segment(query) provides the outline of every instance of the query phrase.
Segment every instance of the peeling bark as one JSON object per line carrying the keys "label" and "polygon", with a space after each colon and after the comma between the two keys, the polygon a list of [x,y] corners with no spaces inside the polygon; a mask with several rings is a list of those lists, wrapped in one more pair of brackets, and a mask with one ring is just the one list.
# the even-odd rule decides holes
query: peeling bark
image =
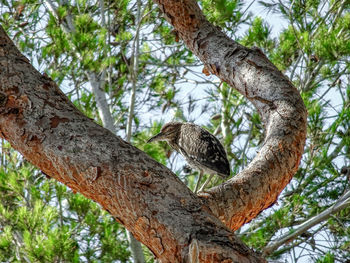
{"label": "peeling bark", "polygon": [[306,110],[298,92],[283,74],[276,69],[258,49],[247,49],[234,42],[206,20],[195,1],[191,0],[175,1],[171,0],[156,1],[186,44],[205,64],[206,68],[243,94],[256,106],[265,124],[266,138],[263,146],[251,164],[241,173],[222,185],[196,196],[169,170],[139,150],[81,114],[50,79],[36,71],[15,47],[0,27],[0,136],[5,139],[26,158],[45,173],[95,201],[108,211],[139,240],[149,247],[161,262],[266,262],[238,240],[230,229],[236,229],[253,218],[261,211],[272,204],[298,168],[306,137]]}

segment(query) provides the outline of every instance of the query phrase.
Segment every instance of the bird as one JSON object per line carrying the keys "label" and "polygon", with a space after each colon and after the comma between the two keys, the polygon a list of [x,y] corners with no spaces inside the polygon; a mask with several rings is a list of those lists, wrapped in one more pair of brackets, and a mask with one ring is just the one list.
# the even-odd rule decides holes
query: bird
{"label": "bird", "polygon": [[149,139],[147,143],[159,141],[165,141],[176,151],[181,154],[192,168],[199,170],[199,177],[194,192],[197,193],[200,181],[204,173],[210,176],[200,189],[201,192],[215,174],[216,174],[223,178],[227,178],[230,174],[230,165],[224,148],[218,139],[208,131],[193,123],[185,122],[169,122],[162,127],[159,133]]}

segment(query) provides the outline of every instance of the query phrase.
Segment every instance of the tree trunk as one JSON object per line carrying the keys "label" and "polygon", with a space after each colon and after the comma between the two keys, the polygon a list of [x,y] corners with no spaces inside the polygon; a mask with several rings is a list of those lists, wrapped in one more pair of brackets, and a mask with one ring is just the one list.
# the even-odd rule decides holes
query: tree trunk
{"label": "tree trunk", "polygon": [[258,49],[250,50],[235,43],[205,19],[196,2],[191,0],[177,1],[167,0],[157,2],[184,42],[205,64],[208,69],[248,98],[257,108],[266,126],[266,138],[263,146],[251,164],[241,173],[222,185],[196,196],[169,170],[136,148],[95,123],[79,112],[52,80],[36,71],[13,44],[0,27],[0,136],[5,139],[28,160],[48,175],[97,202],[107,210],[139,240],[149,247],[161,262],[263,262],[265,261],[236,238],[231,229],[237,229],[275,201],[278,195],[293,176],[299,164],[306,136],[306,111],[298,92],[287,79],[267,59]]}

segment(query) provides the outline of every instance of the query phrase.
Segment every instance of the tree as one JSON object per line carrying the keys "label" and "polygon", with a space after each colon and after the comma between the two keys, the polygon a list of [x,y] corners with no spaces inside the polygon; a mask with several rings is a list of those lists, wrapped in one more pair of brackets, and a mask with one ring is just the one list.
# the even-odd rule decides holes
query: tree
{"label": "tree", "polygon": [[[249,160],[251,155],[249,154],[248,150],[250,147],[250,152],[255,150],[260,141],[261,143],[261,135],[259,135],[259,129],[261,129],[261,122],[257,114],[254,113],[254,111],[250,110],[249,105],[245,103],[240,94],[234,92],[232,88],[224,83],[225,84],[217,85],[215,90],[209,94],[216,101],[218,97],[222,102],[223,107],[215,110],[218,110],[221,114],[217,117],[213,117],[211,123],[208,127],[217,134],[221,134],[227,146],[227,150],[230,158],[234,159],[233,166],[233,171],[236,172],[240,171],[245,165],[248,160]],[[311,45],[306,42],[302,42],[302,46],[300,43],[300,39],[302,39],[298,36],[299,32],[295,33],[295,28],[293,28],[289,31],[285,30],[284,34],[281,34],[281,43],[284,45],[276,45],[276,40],[271,39],[269,34],[269,30],[265,24],[263,23],[261,19],[256,19],[251,21],[251,26],[246,36],[240,40],[244,45],[252,46],[250,45],[256,45],[262,48],[267,55],[268,53],[270,58],[281,70],[285,70],[292,67],[296,69],[302,68],[304,64],[310,66],[310,72],[313,72],[313,67],[318,65],[320,67],[317,63],[315,64],[308,64],[303,61],[309,59],[311,62],[319,57],[320,57],[319,49],[316,49],[316,53],[309,57],[304,55],[300,57],[301,56],[292,56],[289,54],[296,54],[300,50],[304,52],[304,46]],[[296,211],[295,207],[301,206],[307,210],[298,210],[303,212],[308,211],[306,205],[305,200],[307,199],[298,198],[298,192],[292,192],[290,196],[293,198],[291,203],[288,196],[281,199],[283,203],[282,209],[273,209],[272,213],[268,214],[264,213],[258,217],[261,219],[255,220],[255,223],[251,224],[249,231],[244,231],[244,239],[252,246],[259,249],[264,250],[264,248],[267,244],[268,240],[276,233],[277,229],[281,229],[291,227],[296,224],[299,224],[300,220],[302,217],[306,218],[307,216],[311,217],[316,214],[322,209],[327,208],[327,205],[323,207],[319,207],[313,212],[306,212],[306,214],[299,214],[298,217],[299,220],[294,221],[289,219],[289,215],[294,216],[292,211]],[[214,5],[210,5],[203,0],[202,5],[206,13],[211,21],[220,26],[231,36],[234,36],[234,29],[238,26],[240,22],[245,21],[244,19],[240,20],[245,15],[241,16],[246,12],[239,13],[240,8],[239,4],[235,6],[234,1],[230,2],[229,0],[225,2],[221,1],[214,2]],[[344,17],[342,15],[344,8],[344,3],[335,2],[333,6],[330,6],[330,12],[326,15],[322,16],[321,11],[322,3],[315,4],[314,6],[310,5],[306,7],[307,6],[298,5],[293,3],[290,5],[294,8],[287,8],[289,7],[283,9],[284,5],[280,4],[276,4],[272,7],[278,7],[285,13],[287,18],[292,20],[294,17],[303,16],[307,17],[311,14],[317,17],[319,15],[323,19],[316,19],[317,23],[313,24],[313,28],[317,31],[323,23],[327,26],[328,21],[337,21],[337,19],[344,21]],[[155,90],[148,94],[157,94],[157,101],[158,105],[165,105],[165,111],[171,107],[175,107],[180,115],[176,115],[181,118],[184,118],[179,116],[181,116],[182,106],[176,102],[176,98],[178,90],[175,85],[174,87],[168,90],[164,89],[162,84],[168,78],[163,75],[154,76],[151,86],[155,87]],[[79,44],[79,40],[90,36],[86,34],[90,30],[95,30],[95,35],[97,35],[90,39],[98,38],[98,35],[96,29],[98,30],[98,25],[89,22],[88,24],[95,25],[88,29],[80,26],[80,28],[84,31],[80,31],[73,35],[60,34],[52,34],[52,36],[60,35],[64,38],[53,38],[55,43],[66,43],[63,41],[72,41],[69,39],[75,39],[74,45],[66,45],[66,47],[73,46],[71,47],[78,46],[80,52],[86,56],[85,58],[90,58],[86,55],[94,51],[93,45],[90,47],[86,47],[87,45]],[[149,146],[144,146],[142,141],[150,135],[149,132],[142,131],[141,133],[136,133],[134,138],[133,143],[139,147],[150,153],[159,160],[160,160],[164,163],[167,159],[158,152],[163,152],[167,153],[168,149],[162,145],[158,146],[152,146],[152,148]],[[62,15],[61,17],[58,17],[59,24],[67,21],[67,12],[72,15],[72,20],[77,26],[80,20],[80,25],[84,25],[82,18],[84,18],[81,14],[75,17],[76,10],[88,10],[88,9],[77,6],[73,8],[66,5],[60,11]],[[310,187],[315,187],[315,185],[312,178],[317,178],[315,173],[311,176],[308,175],[309,171],[312,171],[315,164],[312,161],[312,164],[305,168],[302,165],[302,170],[298,171],[304,171],[304,175],[300,179],[304,180],[303,187],[307,189],[310,184]],[[73,65],[75,66],[81,57],[73,55],[74,62],[64,71],[61,69],[65,68],[66,63],[62,63],[57,69],[51,72],[56,72],[62,76],[67,76],[67,73],[70,74],[69,72],[74,72],[73,79],[78,75],[76,74],[77,70],[71,71]],[[292,70],[291,73],[287,70],[288,71],[284,71],[293,81],[295,76],[296,76],[303,81],[294,80],[294,84],[300,89],[299,83],[308,82],[311,78],[315,77],[313,74],[307,74],[304,76],[295,74],[296,70]],[[295,246],[290,246],[282,249],[282,253],[291,249],[298,246],[304,242],[307,243],[312,243],[313,238],[309,238],[301,236],[297,237],[296,242],[291,243]],[[75,104],[79,106],[80,110],[91,102],[91,99],[77,100],[75,95],[70,97],[76,102]],[[236,138],[235,140],[240,137],[246,139],[247,143],[246,143],[240,148],[232,148],[233,139]],[[81,65],[86,65],[90,71],[95,69],[97,69],[96,73],[99,74],[98,68],[98,64],[92,63],[92,59],[88,59]],[[166,33],[161,35],[165,42],[168,37],[174,41],[175,37],[171,34],[170,35],[170,30],[164,30],[168,27],[164,27],[157,27],[159,30],[160,28]],[[186,78],[186,76],[178,70],[179,66],[178,62],[172,62],[173,67],[169,67],[169,69],[173,68],[175,75],[179,72],[178,76],[182,77],[182,76]],[[67,49],[68,52],[63,56],[58,56],[53,62],[57,62],[66,60],[70,57],[69,53],[69,49]],[[331,78],[337,79],[337,75],[336,77],[331,71],[328,77],[327,75],[319,79],[318,83],[323,83],[321,82]],[[309,98],[318,91],[314,88],[309,94],[306,101],[309,111],[309,113],[313,106],[308,103]],[[346,57],[346,51],[340,46],[336,47],[338,54],[344,58]],[[84,110],[90,117],[94,117],[94,104],[89,104],[93,106],[87,111],[85,110],[90,108],[85,108]],[[342,152],[343,146],[348,144],[344,140],[339,146],[332,156],[336,155],[336,152]],[[310,121],[316,120],[320,120],[320,118],[313,118],[314,114],[320,114],[320,109],[322,110],[326,105],[322,105],[318,111],[313,111],[312,117]],[[332,31],[334,29],[337,35],[340,29],[340,33],[344,26],[339,24],[339,26],[331,26]],[[81,98],[89,94],[82,89],[80,91],[76,88],[77,93],[69,92],[71,94],[78,94],[79,99],[79,93],[83,95]],[[307,25],[301,25],[300,28],[301,28],[300,33],[302,37],[305,38],[303,30],[309,30]],[[346,123],[346,118],[342,117],[337,122],[337,127]],[[246,111],[246,119],[243,115],[243,118],[239,116],[234,115],[242,111]],[[318,124],[314,126],[309,125],[309,129],[316,131],[320,128]],[[104,12],[100,12],[96,9],[90,9],[89,15],[94,13],[99,14]],[[77,87],[82,87],[81,84],[83,79],[79,79],[78,76],[76,83],[78,84]],[[310,37],[310,43],[314,43],[314,39],[318,39],[318,35],[315,33],[316,37]],[[299,23],[302,23],[308,19],[299,18],[295,20]],[[114,76],[114,72],[118,72],[118,76],[122,77],[121,70],[117,71],[113,70],[113,74],[111,74],[112,78]],[[141,129],[139,127],[139,121],[135,118],[136,127],[136,131]],[[328,42],[332,44],[328,50],[331,54],[334,48],[333,42]],[[184,178],[189,181],[190,185],[193,177],[193,175],[191,175]],[[192,108],[194,104],[190,97],[189,100],[189,108]],[[26,47],[27,52],[30,52],[30,46],[28,49],[28,45],[22,44],[21,47]],[[208,74],[210,70],[210,67],[206,67],[203,71]],[[50,24],[53,26],[50,30],[56,30],[55,33],[60,31],[55,28],[54,24]],[[106,10],[114,10],[109,8],[114,6],[109,3]],[[112,104],[116,100],[112,99],[109,103],[112,105],[122,105],[120,104]],[[324,170],[320,167],[316,169],[320,174]],[[31,40],[31,38],[27,38],[28,34],[25,34],[26,38],[26,43],[31,43],[31,41],[27,41],[27,39]],[[294,36],[297,40],[299,45],[295,45],[293,38]],[[338,56],[336,59],[333,59],[333,64],[340,60]],[[109,90],[114,89],[107,80]],[[146,15],[143,20],[152,23],[152,21],[149,21]],[[12,38],[17,38],[22,34],[15,34]],[[343,42],[346,47],[346,33]],[[227,212],[218,209],[217,211],[218,213]],[[208,199],[213,201],[214,206],[216,201],[214,197],[213,199]],[[99,52],[97,48],[97,52],[94,54],[103,54],[103,52]],[[122,121],[117,124],[123,126],[124,121]],[[235,10],[235,14],[233,17],[231,10]],[[300,10],[305,10],[305,8],[312,11],[304,11],[300,12]],[[335,235],[340,236],[339,228],[337,227],[338,234]],[[332,137],[332,133],[329,133],[331,138],[336,138],[337,136]],[[82,77],[84,74],[84,70],[82,71],[80,70]],[[315,206],[314,203],[310,203],[310,207]],[[343,186],[339,185],[340,193]],[[319,39],[325,39],[323,34]],[[174,55],[168,57],[172,59],[175,58]],[[278,253],[272,256],[281,255],[281,252]],[[123,52],[126,56],[131,53]],[[109,52],[107,47],[107,54],[114,54]],[[119,96],[123,96],[124,93],[119,93]],[[125,113],[125,109],[121,108],[121,114],[124,110]],[[330,258],[333,256],[329,253],[328,258]],[[55,77],[50,72],[48,72],[49,75]],[[61,83],[64,83],[63,78],[61,78]],[[119,15],[122,14],[119,7]],[[292,25],[295,25],[295,21],[292,21]],[[72,50],[72,54],[77,52],[74,50]],[[145,68],[141,67],[143,73]],[[294,186],[293,183],[287,187]],[[281,216],[283,217],[284,221],[281,221]],[[159,127],[159,124],[155,124],[156,127]],[[343,53],[338,53],[341,49]],[[344,114],[346,111],[346,106],[344,109]],[[113,112],[118,114],[118,110]],[[338,194],[332,198],[337,198]],[[279,246],[284,243],[279,242]],[[156,13],[153,9],[152,14]],[[10,22],[6,25],[12,25]],[[89,43],[94,43],[94,41],[90,41]],[[328,57],[323,54],[322,57]],[[55,65],[55,63],[51,63],[50,65]],[[219,67],[220,71],[222,70],[222,67]],[[250,123],[248,126],[244,123]],[[326,163],[324,158],[322,162]],[[342,179],[339,176],[335,178]],[[320,182],[322,186],[325,183]],[[129,61],[128,60],[127,56],[126,59],[125,61]],[[28,10],[28,7],[23,10]],[[85,14],[85,19],[88,18]],[[108,68],[109,67],[107,62],[106,64]],[[346,71],[341,71],[346,74]],[[222,74],[222,71],[217,73]],[[346,114],[341,115],[346,117]],[[325,197],[324,199],[326,203],[327,202]],[[320,12],[317,12],[312,10],[316,10]],[[180,36],[182,34],[176,33]],[[140,59],[144,62],[146,60]],[[328,202],[330,205],[331,203],[329,200]],[[317,239],[315,243],[317,246]],[[37,16],[30,16],[33,17],[39,17]],[[199,83],[197,78],[196,82]],[[286,6],[289,3],[285,3]],[[162,21],[161,19],[156,21]],[[22,21],[18,21],[19,24]],[[145,51],[143,54],[147,54]],[[132,69],[129,66],[128,69]],[[316,72],[316,78],[318,76]],[[145,73],[145,79],[147,76]],[[109,94],[113,94],[110,91]],[[255,98],[249,98],[253,100]],[[296,177],[297,180],[300,177]],[[325,176],[325,179],[329,181]],[[243,62],[245,59],[243,57]],[[215,66],[217,64],[212,64]],[[264,218],[266,220],[261,220]],[[100,79],[103,81],[103,78]],[[297,6],[297,8],[293,7]],[[127,25],[127,23],[123,25]],[[122,62],[120,65],[122,66]],[[255,224],[259,222],[259,224]],[[174,43],[176,42],[169,42]],[[104,48],[100,49],[103,50]],[[343,84],[344,86],[344,79]],[[157,84],[154,86],[152,85]],[[113,108],[117,109],[116,107]],[[331,213],[327,214],[330,215]]]}
{"label": "tree", "polygon": [[[192,1],[183,5],[170,2],[159,3],[164,13],[188,47],[201,58],[209,71],[219,76],[250,99],[258,109],[267,126],[267,138],[260,154],[244,172],[227,183],[224,192],[219,187],[210,191],[203,197],[207,204],[201,208],[203,202],[194,196],[181,182],[168,171],[141,152],[110,134],[80,114],[67,99],[50,80],[34,71],[29,64],[14,48],[10,49],[11,42],[3,36],[5,59],[11,70],[6,72],[7,76],[17,66],[15,60],[20,60],[19,67],[24,75],[19,81],[20,86],[26,86],[24,79],[30,80],[34,85],[29,85],[27,90],[7,87],[2,94],[3,115],[2,122],[2,136],[7,140],[28,159],[44,172],[99,203],[130,230],[139,240],[146,244],[160,260],[174,262],[186,260],[207,261],[214,257],[217,262],[227,259],[243,261],[260,261],[256,255],[245,247],[214,215],[218,216],[231,229],[237,228],[257,215],[260,211],[273,203],[284,186],[289,182],[299,163],[305,139],[306,111],[299,95],[291,84],[266,58],[259,50],[250,50],[242,47],[226,37],[222,32],[207,22],[196,3]],[[257,83],[242,78],[244,74],[261,77],[266,80]],[[237,186],[242,185],[243,179],[246,193],[237,190]],[[222,47],[223,52],[214,54],[214,46]],[[270,87],[275,95],[264,96]],[[229,203],[225,215],[220,207]],[[23,93],[18,100],[10,94]],[[43,122],[38,131],[38,122],[41,118]],[[252,89],[259,83],[260,90]],[[13,113],[18,117],[13,122]],[[263,184],[268,179],[271,184]],[[243,201],[239,204],[235,203],[239,199]],[[18,102],[25,105],[19,108]],[[169,208],[176,207],[175,212]],[[28,100],[33,107],[29,108]]]}

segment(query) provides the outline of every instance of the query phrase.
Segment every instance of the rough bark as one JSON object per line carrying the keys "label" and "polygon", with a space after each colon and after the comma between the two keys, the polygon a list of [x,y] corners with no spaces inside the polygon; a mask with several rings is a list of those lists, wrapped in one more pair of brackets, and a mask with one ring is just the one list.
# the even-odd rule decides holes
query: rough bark
{"label": "rough bark", "polygon": [[58,180],[76,191],[97,202],[129,230],[139,240],[148,246],[161,262],[224,262],[263,262],[243,244],[202,203],[171,171],[131,145],[95,123],[78,111],[68,99],[50,79],[36,71],[25,57],[23,57],[0,27],[0,136],[5,139],[28,160],[48,175]]}
{"label": "rough bark", "polygon": [[243,172],[219,187],[213,188],[199,197],[194,195],[172,172],[137,149],[81,114],[50,79],[36,71],[14,46],[1,27],[0,32],[0,136],[5,139],[27,159],[44,172],[98,203],[107,210],[139,240],[148,246],[161,262],[265,262],[239,241],[229,229],[236,229],[254,217],[262,210],[272,204],[297,169],[304,145],[306,129],[306,111],[298,92],[284,76],[273,66],[259,50],[250,50],[235,43],[205,19],[195,1],[167,1],[157,2],[186,44],[205,64],[208,69],[246,96],[257,108],[265,124],[267,136],[263,146],[254,161]]}
{"label": "rough bark", "polygon": [[[115,134],[116,133],[116,129],[112,115],[107,100],[106,93],[102,89],[104,88],[106,69],[104,69],[101,74],[101,77],[98,77],[96,73],[92,71],[86,71],[86,75],[90,83],[92,88],[92,92],[94,95],[100,118],[101,118],[103,126]],[[64,19],[66,21],[61,21],[58,15],[57,11],[57,7],[49,0],[44,1],[48,11],[54,16],[56,20],[60,25],[66,34],[67,32],[68,40],[76,30],[72,22],[73,20],[71,14],[67,14]],[[127,234],[130,247],[135,263],[142,263],[145,261],[141,245],[129,232]],[[101,18],[102,26],[106,28],[106,24],[104,10],[104,1],[100,0],[99,5],[101,12]],[[76,52],[77,57],[81,58],[79,52]],[[70,44],[74,47],[74,42]]]}
{"label": "rough bark", "polygon": [[169,0],[155,0],[165,15],[166,19],[172,24],[180,37],[191,51],[198,56],[208,70],[233,87],[251,101],[257,109],[264,123],[266,131],[265,141],[258,154],[246,169],[228,181],[200,195],[213,212],[217,216],[231,229],[235,230],[258,215],[261,211],[274,203],[280,193],[289,182],[299,166],[306,138],[306,124],[307,112],[299,93],[292,84],[265,56],[259,49],[249,49],[240,45],[227,37],[220,29],[214,26],[207,21],[196,2],[192,0],[173,1]]}

